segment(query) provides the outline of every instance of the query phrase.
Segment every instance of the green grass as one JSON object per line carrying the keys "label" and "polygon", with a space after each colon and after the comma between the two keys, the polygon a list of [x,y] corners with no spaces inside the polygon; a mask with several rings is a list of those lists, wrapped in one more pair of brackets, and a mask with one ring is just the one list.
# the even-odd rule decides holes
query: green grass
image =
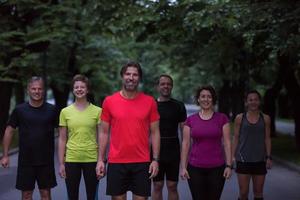
{"label": "green grass", "polygon": [[278,134],[278,136],[274,138],[272,138],[272,154],[284,160],[286,160],[296,164],[300,165],[300,152],[297,151],[296,147],[296,143],[294,137],[289,135]]}

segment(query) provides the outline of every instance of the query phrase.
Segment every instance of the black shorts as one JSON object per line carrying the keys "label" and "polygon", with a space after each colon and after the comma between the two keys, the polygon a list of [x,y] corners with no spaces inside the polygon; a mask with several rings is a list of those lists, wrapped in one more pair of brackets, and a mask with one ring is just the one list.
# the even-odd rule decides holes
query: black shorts
{"label": "black shorts", "polygon": [[57,185],[55,173],[54,165],[49,165],[29,166],[19,165],[18,168],[17,172],[16,189],[24,191],[30,191],[34,190],[35,186],[35,182],[37,182],[38,188],[41,189],[49,189],[54,187]]}
{"label": "black shorts", "polygon": [[178,182],[179,170],[179,166],[180,160],[176,160],[178,161],[172,161],[168,162],[160,161],[159,164],[159,171],[156,177],[153,178],[154,183],[155,182],[159,181],[163,181],[165,176],[166,176],[166,180],[171,181]]}
{"label": "black shorts", "polygon": [[236,173],[241,174],[259,175],[265,175],[267,173],[266,164],[265,162],[237,162],[236,167]]}
{"label": "black shorts", "polygon": [[107,170],[107,186],[106,193],[107,195],[116,196],[124,194],[128,191],[132,191],[133,194],[141,196],[151,196],[151,179],[149,179],[150,174],[149,173],[149,162],[145,163],[109,163]]}

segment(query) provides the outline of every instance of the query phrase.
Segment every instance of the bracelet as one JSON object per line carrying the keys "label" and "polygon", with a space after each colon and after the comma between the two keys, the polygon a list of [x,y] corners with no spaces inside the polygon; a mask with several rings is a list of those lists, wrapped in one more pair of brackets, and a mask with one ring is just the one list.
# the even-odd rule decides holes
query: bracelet
{"label": "bracelet", "polygon": [[227,165],[226,163],[225,168],[228,168],[233,169],[233,166],[228,164]]}
{"label": "bracelet", "polygon": [[266,159],[272,160],[272,156],[270,155],[265,156]]}

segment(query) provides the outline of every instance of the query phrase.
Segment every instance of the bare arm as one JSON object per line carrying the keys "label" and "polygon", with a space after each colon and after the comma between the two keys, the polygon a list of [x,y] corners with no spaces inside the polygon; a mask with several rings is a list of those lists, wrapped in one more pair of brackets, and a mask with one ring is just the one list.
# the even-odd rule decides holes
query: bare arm
{"label": "bare arm", "polygon": [[190,139],[191,141],[190,134],[190,127],[186,126],[184,126],[183,129],[182,147],[181,150],[181,171],[180,175],[182,179],[190,178],[189,177],[187,170],[187,165],[188,155],[190,147]]}
{"label": "bare arm", "polygon": [[179,127],[180,141],[184,140],[183,139],[183,132],[184,122],[180,122],[178,126],[179,126],[178,129]]}
{"label": "bare arm", "polygon": [[8,125],[5,130],[4,136],[3,139],[3,156],[1,160],[1,164],[4,168],[9,167],[9,156],[8,158],[9,147],[11,143],[13,136],[14,130],[16,130],[12,127]]}
{"label": "bare arm", "polygon": [[271,132],[270,127],[271,121],[269,116],[264,114],[265,128],[265,143],[266,149],[267,161],[266,159],[267,168],[271,168],[272,165],[272,161],[270,155],[271,157]]}
{"label": "bare arm", "polygon": [[232,153],[232,157],[233,161],[235,161],[235,157],[236,151],[238,145],[239,137],[239,133],[241,124],[242,116],[244,114],[240,114],[238,115],[237,115],[234,121],[234,136],[233,140]]}
{"label": "bare arm", "polygon": [[105,161],[106,159],[106,151],[109,140],[109,123],[105,122],[106,121],[101,121],[101,122],[98,128],[98,140],[99,144],[98,161]]}
{"label": "bare arm", "polygon": [[106,151],[109,140],[109,127],[110,127],[109,123],[105,122],[106,121],[101,121],[101,122],[98,126],[98,141],[99,145],[98,152],[98,160],[96,168],[96,173],[98,178],[103,178],[101,177],[105,176],[105,167],[106,155]]}
{"label": "bare arm", "polygon": [[223,127],[223,134],[224,148],[226,160],[226,165],[228,165],[231,167],[225,167],[224,173],[223,175],[226,179],[230,178],[231,174],[232,157],[231,146],[230,126],[229,124],[230,123],[226,123]]}
{"label": "bare arm", "polygon": [[65,167],[65,154],[67,139],[67,127],[59,127],[59,131],[58,146],[58,150],[59,168],[59,173],[62,178],[66,178]]}
{"label": "bare arm", "polygon": [[226,163],[227,165],[231,165],[232,160],[231,145],[230,127],[229,123],[228,123],[223,126],[223,134],[224,144],[224,148],[226,159]]}
{"label": "bare arm", "polygon": [[149,173],[151,173],[150,177],[148,178],[152,178],[156,176],[158,172],[159,168],[158,164],[158,160],[155,159],[159,159],[160,147],[160,136],[159,125],[159,121],[154,121],[156,122],[152,122],[150,126],[151,136],[152,149],[153,155],[153,160],[150,165],[149,169]]}

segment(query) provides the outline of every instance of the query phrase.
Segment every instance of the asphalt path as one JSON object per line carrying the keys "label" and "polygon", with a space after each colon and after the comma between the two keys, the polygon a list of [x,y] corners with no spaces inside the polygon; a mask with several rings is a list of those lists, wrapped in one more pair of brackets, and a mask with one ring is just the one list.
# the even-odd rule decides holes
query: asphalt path
{"label": "asphalt path", "polygon": [[[300,200],[300,172],[291,170],[290,169],[276,163],[275,162],[273,168],[269,170],[266,178],[265,189],[265,200]],[[13,154],[15,155],[10,156],[11,166],[7,169],[0,168],[0,200],[11,200],[20,199],[20,192],[14,188],[15,184],[16,171],[17,167],[17,158],[18,154]],[[234,172],[233,175],[230,179],[226,181],[224,189],[222,195],[221,200],[230,200],[237,199],[238,193],[238,188],[236,175]],[[64,180],[59,177],[56,172],[58,185],[52,190],[52,196],[54,200],[60,200],[67,199],[66,190]],[[192,199],[190,193],[187,182],[180,179],[178,187],[179,191],[180,199],[184,200],[188,200]],[[98,196],[100,200],[107,200],[111,198],[105,194],[106,184],[106,178],[102,178],[99,184]],[[80,189],[80,200],[86,199],[85,192],[85,188],[82,181]],[[38,190],[34,190],[34,200],[40,199],[39,195]],[[167,193],[165,188],[164,191],[164,199],[167,199]],[[131,199],[131,194],[129,191],[128,195],[128,199]],[[57,162],[56,164],[56,169],[58,169]],[[252,198],[252,195],[249,195],[250,199]],[[55,160],[57,161],[57,157]]]}
{"label": "asphalt path", "polygon": [[[300,171],[296,171],[286,167],[286,166],[274,162],[274,165],[272,169],[268,171],[266,179],[264,194],[265,194],[265,200],[300,200]],[[17,165],[17,158],[18,154],[17,153],[10,156],[10,167],[6,169],[0,167],[0,200],[11,200],[20,199],[20,192],[15,189],[15,184]],[[237,199],[238,193],[238,187],[236,175],[234,172],[233,175],[230,179],[226,181],[224,189],[222,195],[221,200],[232,200]],[[59,177],[56,171],[58,185],[52,190],[52,199],[57,200],[63,200],[67,198],[66,190],[64,180]],[[184,200],[188,200],[192,199],[188,186],[187,181],[179,180],[178,188],[180,197],[180,199]],[[101,180],[99,184],[98,197],[101,200],[107,200],[111,198],[105,194],[106,186],[106,177]],[[80,188],[80,200],[86,200],[85,192],[85,188],[82,180]],[[33,198],[34,200],[41,199],[39,195],[38,190],[35,189]],[[164,199],[167,199],[167,195],[166,188],[164,188]],[[189,114],[195,112],[195,110],[188,108]],[[132,196],[130,192],[127,193],[128,199],[132,199],[131,196]],[[56,170],[58,169],[57,157],[55,158],[56,164]],[[249,199],[253,199],[252,193],[250,193]],[[194,105],[192,108],[197,109]],[[282,130],[287,130],[286,128]]]}

